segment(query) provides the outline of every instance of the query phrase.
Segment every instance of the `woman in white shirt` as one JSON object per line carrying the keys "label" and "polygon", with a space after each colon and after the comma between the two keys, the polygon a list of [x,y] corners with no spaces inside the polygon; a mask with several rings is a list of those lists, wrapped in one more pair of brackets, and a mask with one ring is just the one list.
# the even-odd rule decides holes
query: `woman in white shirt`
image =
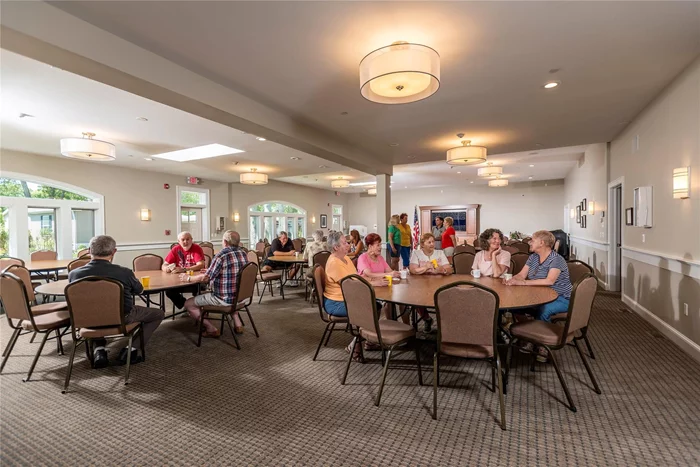
{"label": "woman in white shirt", "polygon": [[[409,268],[410,273],[416,275],[429,274],[438,274],[447,275],[452,273],[452,267],[449,262],[443,251],[435,249],[435,238],[432,233],[426,233],[421,236],[419,243],[420,247],[413,251],[410,261]],[[425,308],[417,306],[416,310],[425,323],[424,328],[426,333],[430,333],[432,329],[432,319]]]}
{"label": "woman in white shirt", "polygon": [[477,252],[474,261],[473,269],[479,269],[482,276],[495,277],[499,277],[503,274],[509,272],[511,256],[509,252],[502,250],[501,247],[505,242],[504,236],[500,230],[496,229],[487,229],[479,236],[481,251]]}

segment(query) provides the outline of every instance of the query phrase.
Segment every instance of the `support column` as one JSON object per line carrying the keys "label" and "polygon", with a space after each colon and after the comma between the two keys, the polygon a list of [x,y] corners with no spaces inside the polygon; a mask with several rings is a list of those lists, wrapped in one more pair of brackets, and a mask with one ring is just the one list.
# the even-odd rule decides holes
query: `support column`
{"label": "support column", "polygon": [[376,216],[376,229],[368,229],[377,233],[382,237],[383,243],[383,248],[385,248],[388,222],[391,215],[391,189],[390,191],[391,175],[380,174],[376,176],[376,187],[377,191],[376,198],[377,215]]}

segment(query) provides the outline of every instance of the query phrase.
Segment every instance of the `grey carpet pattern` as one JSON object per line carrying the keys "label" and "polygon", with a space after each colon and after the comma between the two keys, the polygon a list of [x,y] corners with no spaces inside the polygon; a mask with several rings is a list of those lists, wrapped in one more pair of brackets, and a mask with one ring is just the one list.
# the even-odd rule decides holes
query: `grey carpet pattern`
{"label": "grey carpet pattern", "polygon": [[[597,358],[591,362],[604,394],[596,395],[575,350],[571,346],[557,353],[579,412],[570,412],[552,366],[540,364],[531,373],[525,355],[516,354],[506,404],[508,431],[498,428],[498,396],[490,391],[490,368],[485,362],[444,360],[439,391],[439,420],[432,420],[432,359],[427,345],[424,354],[424,387],[419,386],[412,354],[404,354],[390,370],[380,408],[373,405],[381,370],[378,352],[367,353],[369,363],[352,365],[346,386],[340,385],[350,335],[336,332],[315,363],[311,358],[324,328],[315,307],[310,307],[297,292],[289,289],[286,300],[267,297],[252,309],[261,338],[255,337],[249,324],[241,340],[242,350],[236,350],[228,330],[221,340],[205,339],[201,348],[195,347],[196,334],[191,319],[184,317],[164,321],[151,340],[146,362],[133,367],[130,386],[123,386],[124,367],[90,370],[82,347],[77,354],[70,394],[60,394],[69,356],[59,356],[50,340],[29,383],[21,382],[39,343],[29,344],[29,336],[21,337],[1,377],[1,461],[3,465],[385,465],[700,465],[700,405],[697,400],[700,383],[700,366],[611,295],[601,294],[596,299],[590,334]],[[1,328],[2,346],[6,344],[11,332],[3,316]],[[67,352],[73,347],[67,335],[64,343]],[[116,357],[119,346],[111,349],[110,357]]]}

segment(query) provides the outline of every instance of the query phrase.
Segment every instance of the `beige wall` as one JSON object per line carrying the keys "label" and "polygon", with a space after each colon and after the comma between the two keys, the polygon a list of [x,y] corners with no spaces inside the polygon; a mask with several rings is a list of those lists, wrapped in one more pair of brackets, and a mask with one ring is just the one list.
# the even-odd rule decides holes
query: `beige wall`
{"label": "beige wall", "polygon": [[[499,228],[506,236],[511,231],[518,230],[524,233],[531,233],[540,229],[552,230],[563,228],[564,214],[563,208],[564,188],[563,179],[545,182],[529,183],[516,183],[503,188],[473,187],[465,186],[393,191],[391,203],[391,213],[409,213],[409,223],[413,223],[415,205],[481,204],[480,226],[482,231],[488,228]],[[375,198],[354,194],[350,198],[350,224],[366,225],[371,232],[376,221],[376,207],[374,203]],[[378,229],[383,236],[386,227]]]}
{"label": "beige wall", "polygon": [[[623,225],[623,278],[623,299],[678,343],[693,342],[687,346],[696,358],[700,356],[700,333],[697,326],[700,316],[700,200],[700,57],[680,75],[611,143],[609,176],[611,181],[624,176],[623,209],[631,207],[633,202],[633,188],[640,186],[653,186],[653,227],[648,229]],[[674,199],[672,195],[672,169],[691,165],[691,198],[686,200]],[[642,262],[630,259],[629,255],[640,255],[654,260]],[[639,136],[639,149],[633,148],[634,140]],[[683,303],[688,303],[689,315],[685,316]]]}

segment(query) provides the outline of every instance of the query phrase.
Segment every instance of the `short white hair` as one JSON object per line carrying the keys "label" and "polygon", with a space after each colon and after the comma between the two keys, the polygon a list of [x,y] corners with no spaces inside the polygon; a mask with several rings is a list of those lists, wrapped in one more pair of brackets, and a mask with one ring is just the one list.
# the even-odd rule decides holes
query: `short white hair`
{"label": "short white hair", "polygon": [[313,232],[312,236],[314,240],[319,242],[322,241],[324,234],[323,230],[322,230],[319,229],[314,232]]}
{"label": "short white hair", "polygon": [[331,252],[335,251],[339,245],[341,240],[344,236],[342,232],[331,232],[333,233],[329,233],[327,241],[328,242],[328,246]]}
{"label": "short white hair", "polygon": [[188,235],[192,238],[192,234],[188,231],[183,231],[179,233],[177,239],[178,237],[178,241],[179,240],[185,236]]}

